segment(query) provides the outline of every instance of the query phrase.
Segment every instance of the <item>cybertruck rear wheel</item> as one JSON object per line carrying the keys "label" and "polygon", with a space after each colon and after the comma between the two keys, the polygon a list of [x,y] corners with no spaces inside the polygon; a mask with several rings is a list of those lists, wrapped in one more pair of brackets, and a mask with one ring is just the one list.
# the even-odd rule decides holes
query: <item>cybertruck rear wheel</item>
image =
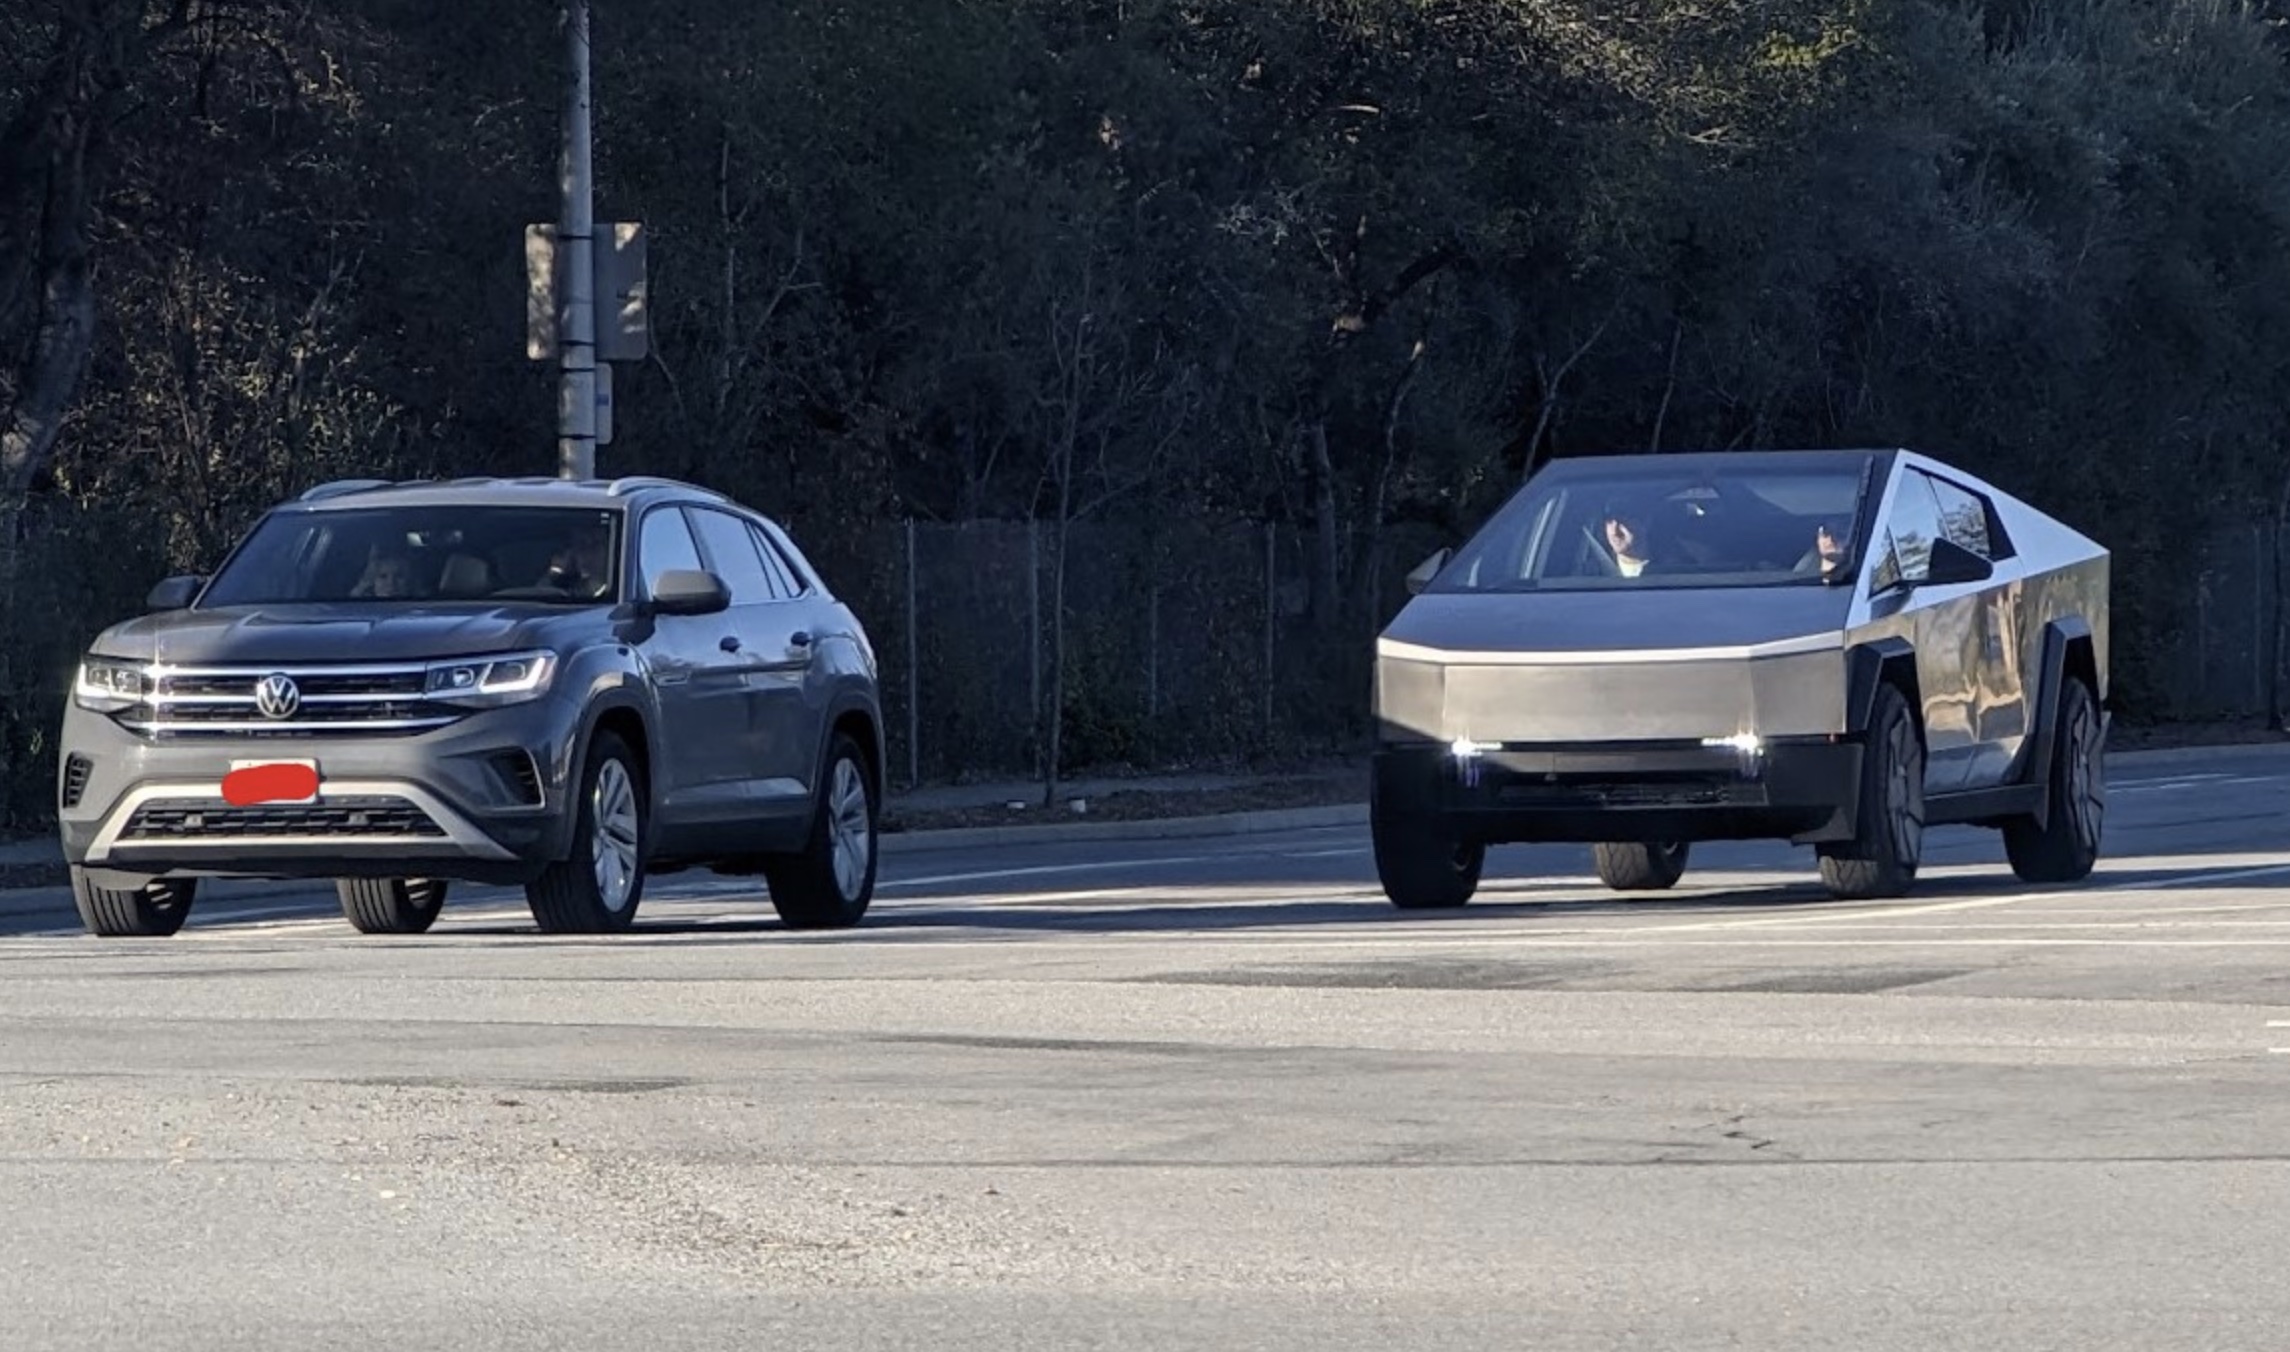
{"label": "cybertruck rear wheel", "polygon": [[1921,730],[1906,697],[1896,686],[1879,685],[1862,769],[1855,840],[1819,847],[1821,875],[1831,894],[1839,899],[1853,900],[1898,897],[1910,888],[1920,865],[1925,816],[1925,749]]}
{"label": "cybertruck rear wheel", "polygon": [[191,878],[152,878],[130,886],[112,885],[126,880],[95,873],[75,864],[69,871],[76,910],[89,934],[101,937],[167,937],[176,934],[185,922],[195,899],[196,880]]}
{"label": "cybertruck rear wheel", "polygon": [[529,909],[543,933],[614,933],[629,929],[641,900],[648,840],[647,802],[640,765],[626,743],[610,731],[599,731],[589,749],[583,771],[569,858],[552,863],[526,890]]}
{"label": "cybertruck rear wheel", "polygon": [[1472,899],[1481,877],[1485,852],[1484,843],[1462,839],[1453,827],[1434,814],[1391,814],[1379,808],[1371,814],[1371,834],[1379,880],[1390,903],[1403,910],[1462,907]]}
{"label": "cybertruck rear wheel", "polygon": [[346,920],[359,932],[367,934],[418,934],[427,932],[438,919],[448,892],[447,881],[434,879],[359,879],[338,879],[336,885],[339,903]]}
{"label": "cybertruck rear wheel", "polygon": [[2101,849],[2105,808],[2103,735],[2096,700],[2086,683],[2072,678],[2064,684],[2049,776],[2049,813],[2040,827],[2032,816],[2010,822],[2002,829],[2008,860],[2016,876],[2024,882],[2044,884],[2079,882],[2091,873]]}
{"label": "cybertruck rear wheel", "polygon": [[1608,888],[1619,891],[1651,891],[1666,890],[1678,882],[1686,868],[1690,851],[1690,842],[1645,843],[1633,842],[1601,842],[1593,846],[1597,875]]}

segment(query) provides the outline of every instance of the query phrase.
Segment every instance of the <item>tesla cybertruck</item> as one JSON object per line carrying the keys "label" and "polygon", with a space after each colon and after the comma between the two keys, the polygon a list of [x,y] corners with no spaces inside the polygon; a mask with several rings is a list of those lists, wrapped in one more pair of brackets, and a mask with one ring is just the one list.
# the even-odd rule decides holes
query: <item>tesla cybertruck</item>
{"label": "tesla cybertruck", "polygon": [[1695,841],[1777,839],[1813,847],[1826,888],[1839,899],[1901,896],[1914,885],[1927,826],[1962,823],[2001,830],[2011,868],[2025,882],[2068,883],[2088,876],[2102,847],[2110,552],[2067,526],[1963,470],[1905,450],[1669,454],[1560,459],[1535,475],[1458,550],[1440,550],[1408,577],[1412,598],[1376,640],[1371,818],[1375,858],[1386,896],[1402,909],[1460,906],[1476,893],[1487,846],[1515,842],[1590,842],[1600,880],[1617,891],[1664,889],[1679,880]]}

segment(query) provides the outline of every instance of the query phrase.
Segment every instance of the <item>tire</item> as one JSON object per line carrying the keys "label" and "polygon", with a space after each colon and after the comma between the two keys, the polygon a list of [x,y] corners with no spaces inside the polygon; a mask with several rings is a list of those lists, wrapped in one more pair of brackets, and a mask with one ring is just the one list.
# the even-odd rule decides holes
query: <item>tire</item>
{"label": "tire", "polygon": [[801,853],[767,860],[765,874],[773,906],[782,922],[793,930],[845,929],[860,922],[872,901],[879,860],[880,789],[860,745],[846,732],[833,733],[806,843]]}
{"label": "tire", "polygon": [[339,879],[336,883],[338,899],[345,918],[362,934],[419,934],[427,932],[438,918],[448,892],[448,882],[434,879]]}
{"label": "tire", "polygon": [[84,867],[74,865],[69,871],[75,906],[87,933],[100,937],[167,937],[175,935],[186,921],[196,896],[196,878],[153,878],[138,887],[120,888],[97,884]]}
{"label": "tire", "polygon": [[584,764],[568,858],[551,863],[539,878],[526,886],[528,907],[543,933],[616,933],[628,930],[641,902],[645,879],[644,864],[650,843],[648,801],[642,767],[626,743],[613,732],[599,731],[591,742]]}
{"label": "tire", "polygon": [[1908,892],[1920,866],[1925,813],[1924,793],[1925,753],[1921,729],[1905,695],[1895,685],[1879,685],[1863,762],[1855,840],[1820,847],[1820,875],[1836,899],[1857,900],[1897,897]]}
{"label": "tire", "polygon": [[2105,814],[2104,737],[2095,696],[2082,680],[2072,678],[2063,683],[2052,760],[2046,771],[2049,779],[2049,813],[2040,827],[2032,816],[2010,821],[2002,828],[2007,857],[2016,877],[2028,883],[2051,884],[2079,882],[2091,873],[2102,847]]}
{"label": "tire", "polygon": [[1482,873],[1486,848],[1482,842],[1464,840],[1434,815],[1394,816],[1377,811],[1372,818],[1371,833],[1377,872],[1388,901],[1406,911],[1463,907],[1474,897]]}
{"label": "tire", "polygon": [[1606,886],[1617,891],[1657,891],[1669,889],[1681,878],[1687,865],[1691,847],[1690,842],[1644,843],[1632,842],[1602,842],[1594,845],[1593,850],[1597,875]]}

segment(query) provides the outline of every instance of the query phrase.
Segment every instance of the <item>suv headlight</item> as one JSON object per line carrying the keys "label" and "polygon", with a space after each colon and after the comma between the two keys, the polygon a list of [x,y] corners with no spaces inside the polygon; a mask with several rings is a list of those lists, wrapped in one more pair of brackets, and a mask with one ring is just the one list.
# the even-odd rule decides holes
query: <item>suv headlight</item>
{"label": "suv headlight", "polygon": [[555,653],[540,651],[433,663],[428,666],[425,687],[428,699],[472,707],[494,707],[538,698],[547,692],[558,665]]}
{"label": "suv headlight", "polygon": [[106,714],[124,711],[143,701],[155,687],[149,669],[145,663],[90,656],[80,663],[74,685],[74,701],[80,708]]}

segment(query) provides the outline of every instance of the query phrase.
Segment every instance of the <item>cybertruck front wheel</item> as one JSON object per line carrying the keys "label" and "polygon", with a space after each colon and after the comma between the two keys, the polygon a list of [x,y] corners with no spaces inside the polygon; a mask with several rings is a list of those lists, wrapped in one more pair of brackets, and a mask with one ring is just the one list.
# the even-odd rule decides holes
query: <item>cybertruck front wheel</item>
{"label": "cybertruck front wheel", "polygon": [[1484,866],[1485,844],[1466,840],[1435,814],[1392,814],[1378,807],[1371,814],[1371,836],[1379,880],[1390,903],[1405,910],[1454,908],[1467,904],[1475,893]]}
{"label": "cybertruck front wheel", "polygon": [[1920,866],[1925,817],[1925,748],[1921,730],[1905,696],[1895,685],[1879,685],[1862,767],[1854,840],[1818,847],[1822,879],[1835,898],[1849,900],[1898,897],[1909,890]]}
{"label": "cybertruck front wheel", "polygon": [[552,863],[526,890],[529,909],[543,933],[614,933],[629,929],[642,897],[648,826],[642,768],[624,740],[609,731],[599,731],[589,748],[582,772],[569,857]]}
{"label": "cybertruck front wheel", "polygon": [[339,879],[336,883],[338,900],[344,916],[355,929],[364,934],[425,934],[438,918],[447,895],[448,882],[436,879],[356,879]]}
{"label": "cybertruck front wheel", "polygon": [[188,918],[195,896],[196,878],[151,878],[137,885],[119,886],[120,879],[75,865],[69,871],[75,906],[87,932],[98,937],[167,937],[176,934]]}
{"label": "cybertruck front wheel", "polygon": [[1633,842],[1601,842],[1593,846],[1597,875],[1608,888],[1618,891],[1650,891],[1667,890],[1678,882],[1686,868],[1690,851],[1690,842],[1645,843]]}

